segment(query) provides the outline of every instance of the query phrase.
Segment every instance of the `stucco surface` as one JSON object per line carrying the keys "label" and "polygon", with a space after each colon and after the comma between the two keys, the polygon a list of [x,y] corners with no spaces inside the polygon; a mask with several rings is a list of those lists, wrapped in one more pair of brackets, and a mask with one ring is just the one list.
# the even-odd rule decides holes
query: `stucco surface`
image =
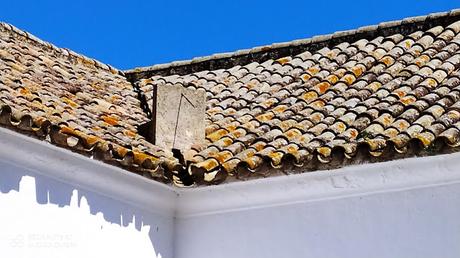
{"label": "stucco surface", "polygon": [[141,257],[172,257],[173,223],[173,218],[164,216],[147,211],[126,203],[95,193],[74,185],[69,185],[35,173],[20,167],[0,162],[1,169],[0,178],[0,209],[2,214],[0,218],[0,249],[5,257],[47,257],[126,257],[130,256]]}
{"label": "stucco surface", "polygon": [[[459,257],[460,225],[459,219],[460,185],[460,153],[355,166],[329,171],[323,171],[213,186],[178,190],[96,161],[76,166],[85,157],[0,128],[0,208],[2,212],[0,218],[0,249],[10,257],[64,257],[100,256],[123,257],[134,254],[138,257],[275,257]],[[23,146],[23,148],[9,149],[10,144]],[[32,160],[25,153],[35,153]],[[145,198],[146,193],[150,193],[150,198]]]}

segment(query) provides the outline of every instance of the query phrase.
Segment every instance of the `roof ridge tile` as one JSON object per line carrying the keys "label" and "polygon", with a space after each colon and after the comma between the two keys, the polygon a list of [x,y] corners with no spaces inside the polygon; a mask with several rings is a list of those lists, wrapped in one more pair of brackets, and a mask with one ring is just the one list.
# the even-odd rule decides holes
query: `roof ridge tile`
{"label": "roof ridge tile", "polygon": [[[75,52],[69,49],[65,48],[61,48],[51,43],[44,41],[32,34],[28,32],[22,30],[18,28],[11,24],[3,22],[0,22],[0,27],[3,32],[9,33],[13,33],[23,37],[31,43],[40,46],[47,48],[49,50],[54,51],[60,55],[72,58],[76,61],[83,65],[88,66],[88,63],[92,63],[93,66],[97,68],[109,71],[113,73],[117,73],[121,75],[124,73],[110,65],[100,62],[100,61]],[[80,59],[84,61],[82,63]],[[67,53],[63,52],[66,51]]]}
{"label": "roof ridge tile", "polygon": [[[138,79],[139,85],[149,99],[151,89],[146,83],[181,84],[185,87],[204,88],[207,94],[207,111],[206,144],[188,155],[187,169],[195,184],[217,184],[222,182],[269,176],[284,173],[298,173],[367,162],[376,162],[413,156],[423,156],[460,151],[452,148],[460,144],[460,125],[458,114],[453,112],[448,113],[458,94],[453,82],[448,82],[458,71],[458,60],[452,57],[459,53],[460,49],[455,41],[460,35],[460,19],[447,12],[361,27],[355,30],[324,35],[294,42],[276,43],[268,46],[230,53],[222,62],[201,67],[193,66],[222,56],[216,55],[195,59],[188,71],[176,65],[188,62],[177,62],[168,74],[157,73],[150,79]],[[308,42],[299,54],[291,49]],[[228,64],[223,74],[213,71]],[[273,48],[281,49],[280,55],[271,53]],[[444,120],[450,124],[439,126]],[[265,60],[257,59],[265,54]],[[237,61],[239,54],[245,55]]]}
{"label": "roof ridge tile", "polygon": [[[398,29],[403,30],[399,27],[406,25],[412,26],[416,23],[423,23],[432,21],[443,20],[443,18],[452,17],[456,18],[460,17],[460,9],[454,9],[448,12],[439,12],[426,15],[410,17],[400,20],[388,21],[373,25],[364,26],[356,29],[341,31],[337,31],[333,33],[321,35],[316,35],[310,38],[303,39],[299,39],[291,41],[275,43],[268,45],[257,46],[250,49],[245,49],[224,53],[218,53],[201,57],[196,57],[190,60],[175,61],[170,63],[158,64],[151,66],[135,68],[123,71],[129,80],[134,80],[149,77],[153,75],[184,74],[205,70],[209,67],[209,70],[214,69],[225,68],[230,65],[246,64],[241,60],[245,58],[253,61],[259,55],[265,57],[267,56],[271,58],[281,57],[284,55],[291,55],[291,53],[286,53],[290,50],[283,51],[281,50],[296,47],[303,48],[308,51],[314,45],[325,45],[328,43],[339,43],[350,39],[347,38],[353,36],[360,37],[360,34],[369,34],[368,38],[382,33],[382,31],[388,30],[390,34],[396,33],[393,29]],[[275,54],[277,50],[281,54]],[[446,24],[450,21],[444,21]],[[251,57],[247,58],[248,54]],[[221,61],[220,63],[215,61]]]}

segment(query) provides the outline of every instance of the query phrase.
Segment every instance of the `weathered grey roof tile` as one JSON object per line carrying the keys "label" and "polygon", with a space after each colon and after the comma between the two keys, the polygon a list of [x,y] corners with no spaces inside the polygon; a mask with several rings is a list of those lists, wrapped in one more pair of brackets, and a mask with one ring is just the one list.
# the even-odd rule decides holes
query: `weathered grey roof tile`
{"label": "weathered grey roof tile", "polygon": [[[454,31],[454,26],[433,26],[425,31],[399,32],[385,36],[376,35],[373,39],[358,39],[351,42],[343,42],[298,55],[266,60],[259,65],[255,62],[245,66],[251,76],[247,77],[236,76],[242,82],[249,85],[261,95],[252,97],[251,105],[262,109],[241,109],[243,105],[232,105],[238,115],[231,119],[231,128],[246,123],[238,120],[247,112],[252,113],[259,124],[245,129],[245,133],[253,132],[259,137],[244,140],[245,150],[242,144],[233,150],[230,158],[225,153],[209,156],[210,160],[206,160],[206,147],[199,156],[205,158],[198,163],[191,165],[192,177],[195,170],[199,175],[216,170],[227,175],[233,175],[238,164],[243,163],[253,172],[266,160],[276,168],[281,165],[284,155],[292,155],[298,160],[313,160],[299,154],[312,155],[317,152],[322,162],[328,162],[332,147],[347,145],[348,155],[352,156],[358,142],[368,142],[374,156],[378,156],[386,144],[382,136],[391,137],[397,144],[398,152],[402,152],[406,143],[413,138],[423,140],[424,146],[429,146],[445,128],[436,124],[437,119],[441,119],[451,104],[445,96],[457,96],[450,91],[460,83],[458,77],[452,77],[460,66],[460,60],[457,56],[458,45],[450,43],[457,35]],[[225,134],[214,129],[208,138],[220,145],[224,136],[233,134],[228,128]],[[355,33],[373,33],[377,30],[376,26],[358,29]],[[313,37],[311,44],[330,40],[331,36]],[[226,96],[239,98],[248,93],[233,90]],[[405,24],[425,22],[426,17],[404,20]],[[221,94],[216,94],[221,98],[219,106],[225,108],[226,98]],[[398,22],[379,26],[379,28],[398,25]],[[445,133],[452,141],[455,137],[453,132]],[[424,128],[432,128],[433,132],[423,132]],[[271,95],[261,94],[270,88]],[[239,68],[231,68],[233,75]],[[287,43],[276,47],[288,47]],[[257,81],[251,81],[254,76],[258,77]],[[439,14],[429,17],[434,20]],[[265,90],[260,89],[263,82]],[[345,135],[347,140],[339,139]],[[255,70],[262,66],[264,70]],[[225,125],[219,122],[219,128]],[[223,161],[221,156],[227,156]],[[232,135],[232,139],[239,140]]]}
{"label": "weathered grey roof tile", "polygon": [[[170,155],[156,151],[149,151],[148,154],[141,150],[149,150],[151,145],[141,144],[143,137],[138,134],[136,126],[149,120],[142,110],[132,85],[114,68],[66,49],[60,49],[12,26],[1,23],[0,30],[0,87],[1,91],[0,106],[3,117],[11,117],[2,121],[3,126],[16,127],[20,131],[25,131],[34,136],[90,156],[105,157],[107,162],[118,162],[121,166],[126,165],[135,167],[153,170],[163,162],[178,162]],[[129,164],[123,164],[125,155],[132,155],[135,159]],[[161,175],[154,174],[161,180],[167,180]],[[16,124],[12,119],[23,122]]]}
{"label": "weathered grey roof tile", "polygon": [[[219,183],[229,176],[241,179],[271,175],[273,169],[280,169],[287,164],[301,170],[333,166],[338,151],[344,159],[352,159],[365,147],[370,160],[377,160],[388,151],[398,153],[399,157],[416,153],[432,154],[428,148],[444,141],[450,147],[460,146],[460,52],[460,11],[417,17],[326,35],[198,58],[124,72],[66,49],[59,49],[9,25],[0,23],[0,115],[0,123],[35,136],[83,153],[97,152],[109,162],[115,161],[131,170],[147,172],[157,179],[178,182],[187,177],[195,183]],[[187,156],[186,164],[180,164],[170,151],[151,144],[137,131],[138,127],[152,119],[146,115],[150,109],[155,85],[169,86],[178,85],[189,88],[206,90],[207,99],[206,108],[205,143],[194,147]],[[414,140],[422,144],[420,149],[412,149]]]}

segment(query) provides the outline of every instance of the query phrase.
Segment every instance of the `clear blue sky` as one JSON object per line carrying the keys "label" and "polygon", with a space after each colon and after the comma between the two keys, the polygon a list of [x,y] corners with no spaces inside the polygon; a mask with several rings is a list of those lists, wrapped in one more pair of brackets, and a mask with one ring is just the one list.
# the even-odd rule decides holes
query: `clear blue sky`
{"label": "clear blue sky", "polygon": [[271,0],[259,1],[241,0],[223,1],[199,0],[189,1],[159,0],[95,1],[79,1],[1,0],[0,20],[10,23],[60,47],[65,47],[94,58],[122,69],[145,66],[241,49],[313,36],[391,20],[460,8],[460,0],[402,0],[308,1]]}

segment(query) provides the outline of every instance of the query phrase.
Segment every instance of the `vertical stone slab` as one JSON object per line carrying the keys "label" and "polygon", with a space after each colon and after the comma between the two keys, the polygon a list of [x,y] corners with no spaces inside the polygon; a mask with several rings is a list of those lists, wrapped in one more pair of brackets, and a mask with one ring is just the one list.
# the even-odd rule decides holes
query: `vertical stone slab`
{"label": "vertical stone slab", "polygon": [[178,149],[184,152],[190,149],[193,144],[198,144],[203,142],[205,138],[205,110],[206,96],[204,90],[187,89],[180,85],[167,86],[159,86],[154,89],[153,118],[153,133],[155,144],[166,149]]}

